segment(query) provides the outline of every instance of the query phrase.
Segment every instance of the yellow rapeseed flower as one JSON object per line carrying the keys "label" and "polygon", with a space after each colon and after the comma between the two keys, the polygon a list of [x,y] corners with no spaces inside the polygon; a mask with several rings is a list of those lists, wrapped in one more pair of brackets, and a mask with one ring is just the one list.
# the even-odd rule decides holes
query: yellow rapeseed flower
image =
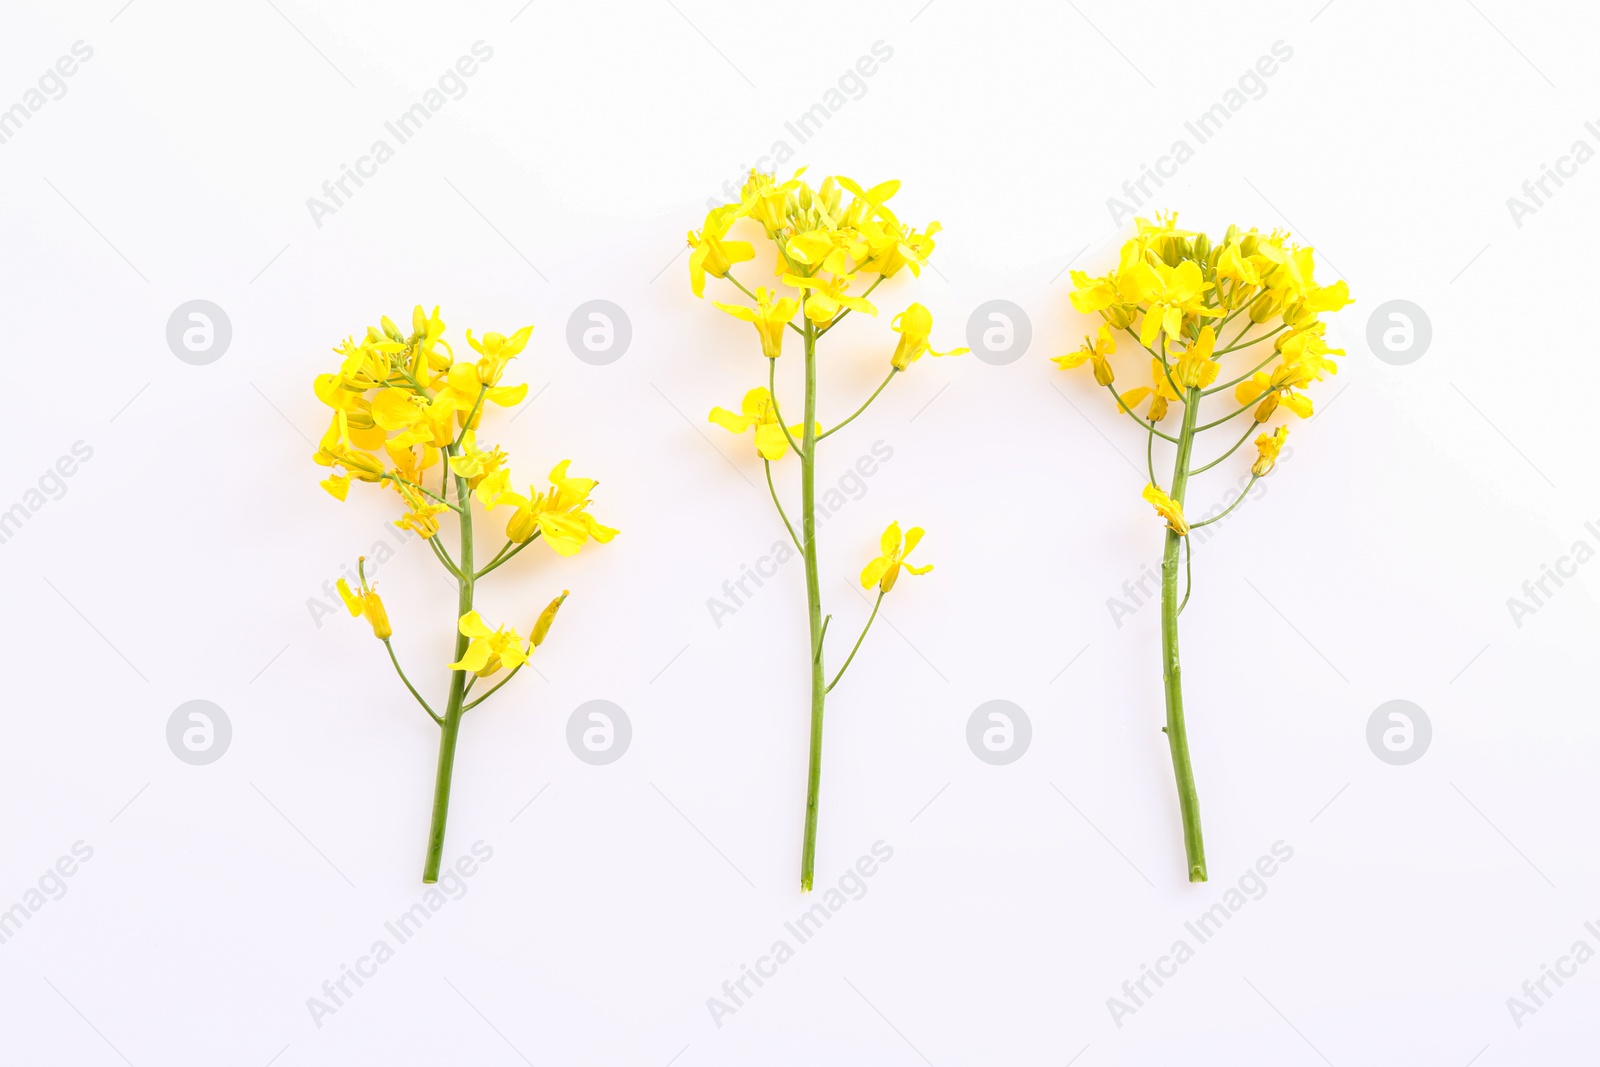
{"label": "yellow rapeseed flower", "polygon": [[1143,498],[1153,506],[1172,530],[1181,536],[1188,536],[1189,526],[1185,518],[1181,504],[1153,484],[1148,484],[1142,494]]}
{"label": "yellow rapeseed flower", "polygon": [[876,584],[883,593],[889,592],[895,584],[902,566],[908,572],[915,575],[925,574],[933,569],[933,565],[913,566],[904,560],[925,535],[922,527],[913,527],[905,533],[903,543],[901,529],[897,522],[892,522],[880,538],[881,555],[870,562],[863,570],[860,577],[863,588],[869,588]]}
{"label": "yellow rapeseed flower", "polygon": [[933,321],[931,313],[923,304],[914,302],[892,320],[890,328],[902,335],[891,358],[892,367],[902,371],[924,354],[936,357],[955,356],[969,352],[968,348],[963,347],[941,352],[931,349],[929,342]]}

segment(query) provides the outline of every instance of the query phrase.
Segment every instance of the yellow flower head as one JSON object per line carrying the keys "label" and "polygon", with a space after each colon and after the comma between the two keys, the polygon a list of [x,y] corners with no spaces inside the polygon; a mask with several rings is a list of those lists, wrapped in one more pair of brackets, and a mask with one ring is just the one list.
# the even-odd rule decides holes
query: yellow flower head
{"label": "yellow flower head", "polygon": [[1188,536],[1189,526],[1184,516],[1181,504],[1153,484],[1148,484],[1142,494],[1143,498],[1153,506],[1161,517],[1165,519],[1169,528],[1181,536]]}
{"label": "yellow flower head", "polygon": [[785,273],[783,283],[808,291],[803,304],[806,317],[819,326],[826,326],[845,308],[876,317],[876,308],[863,298],[849,296],[848,291],[855,279],[854,274],[842,274],[827,278],[813,277],[807,278]]}
{"label": "yellow flower head", "polygon": [[902,532],[897,522],[892,522],[880,538],[881,555],[870,562],[861,573],[861,583],[864,589],[877,584],[882,593],[887,593],[893,588],[902,567],[908,572],[915,575],[925,574],[933,569],[933,565],[914,566],[904,561],[924,536],[924,530],[920,527],[914,527],[907,531],[902,542]]}
{"label": "yellow flower head", "polygon": [[705,276],[709,274],[714,277],[723,277],[733,265],[755,258],[750,242],[723,240],[733,222],[739,217],[741,205],[726,205],[709,211],[702,231],[688,233],[688,243],[692,250],[689,263],[692,290],[697,297],[703,296]]}
{"label": "yellow flower head", "polygon": [[503,471],[489,477],[479,491],[480,499],[492,494],[486,506],[512,505],[516,510],[506,524],[507,539],[520,544],[540,535],[556,553],[566,556],[575,555],[591,539],[598,543],[608,543],[620,531],[600,524],[588,511],[589,495],[599,482],[592,479],[570,477],[567,473],[570,461],[562,460],[550,473],[551,488],[545,492],[536,492],[531,486],[528,496],[497,490],[509,480]]}
{"label": "yellow flower head", "polygon": [[340,596],[352,617],[366,616],[376,638],[387,641],[392,635],[392,628],[382,601],[377,592],[368,585],[364,572],[364,557],[358,558],[359,593],[352,591],[344,577],[337,580],[336,587]]}
{"label": "yellow flower head", "polygon": [[1120,404],[1131,411],[1135,409],[1147,398],[1151,398],[1150,409],[1144,418],[1153,423],[1160,422],[1166,417],[1170,403],[1180,398],[1169,381],[1167,371],[1160,360],[1152,358],[1150,362],[1153,385],[1149,387],[1138,387],[1120,395]]}
{"label": "yellow flower head", "polygon": [[[712,409],[708,417],[709,421],[735,434],[742,434],[755,427],[755,446],[762,457],[769,461],[781,460],[790,446],[769,391],[764,387],[758,387],[746,392],[741,404],[742,414],[737,414],[719,406]],[[804,423],[789,427],[788,435],[798,439],[804,431]],[[815,428],[815,434],[820,435],[822,431],[819,423]]]}
{"label": "yellow flower head", "polygon": [[1280,405],[1301,418],[1310,418],[1314,412],[1314,405],[1310,398],[1296,389],[1314,379],[1312,370],[1300,364],[1281,363],[1273,372],[1258,371],[1235,388],[1236,399],[1243,406],[1261,397],[1253,417],[1256,423],[1265,423]]}
{"label": "yellow flower head", "polygon": [[1272,472],[1289,430],[1281,425],[1270,434],[1264,433],[1257,436],[1254,442],[1258,450],[1258,458],[1252,467],[1252,474],[1256,477],[1263,477]]}
{"label": "yellow flower head", "polygon": [[449,460],[450,470],[456,475],[467,479],[469,488],[476,489],[484,479],[502,468],[507,458],[505,454],[497,445],[486,452],[477,448],[475,431],[465,430],[461,437],[461,453]]}
{"label": "yellow flower head", "polygon": [[909,231],[883,208],[881,221],[865,223],[862,231],[867,244],[867,258],[859,264],[858,271],[864,273],[876,273],[885,278],[891,277],[904,268],[908,268],[914,276],[920,277],[920,270],[935,248],[935,237],[943,227],[936,221],[930,222],[923,232]]}
{"label": "yellow flower head", "polygon": [[781,354],[784,335],[798,308],[798,303],[793,297],[784,297],[774,301],[772,292],[764,287],[756,290],[757,307],[753,308],[737,305],[714,302],[714,306],[739,319],[754,324],[759,336],[763,355],[771,359],[777,359]]}
{"label": "yellow flower head", "polygon": [[491,332],[484,334],[481,340],[475,339],[470,328],[465,332],[469,345],[482,356],[477,365],[478,378],[483,385],[491,387],[496,386],[507,362],[523,351],[534,327],[530,325],[520,329],[508,338],[502,334]]}
{"label": "yellow flower head", "polygon": [[1198,339],[1182,349],[1175,351],[1169,346],[1168,353],[1177,357],[1172,370],[1174,380],[1179,387],[1186,389],[1206,388],[1213,383],[1219,372],[1219,365],[1213,357],[1216,338],[1214,328],[1208,324],[1201,329]]}
{"label": "yellow flower head", "polygon": [[471,639],[466,650],[459,661],[448,664],[449,669],[469,671],[483,678],[494,673],[503,667],[515,668],[527,660],[529,649],[524,647],[520,635],[512,628],[491,629],[476,610],[460,616],[458,626],[460,633]]}
{"label": "yellow flower head", "polygon": [[1051,357],[1062,369],[1073,369],[1087,362],[1091,362],[1097,384],[1108,387],[1114,380],[1114,374],[1107,357],[1117,351],[1116,339],[1107,325],[1101,325],[1095,341],[1085,337],[1085,343],[1080,349],[1062,356]]}
{"label": "yellow flower head", "polygon": [[964,347],[944,352],[933,350],[929,344],[933,320],[930,311],[920,303],[914,303],[892,320],[890,328],[902,335],[891,358],[891,364],[897,370],[903,371],[912,363],[925,354],[937,357],[954,356],[966,353],[970,350]]}
{"label": "yellow flower head", "polygon": [[419,490],[422,473],[439,462],[442,449],[457,443],[458,427],[465,432],[462,454],[452,459],[451,467],[476,485],[505,463],[500,450],[480,451],[470,436],[488,403],[511,407],[526,397],[527,385],[499,386],[506,363],[524,349],[533,328],[528,325],[509,336],[491,332],[477,337],[468,329],[467,340],[480,357],[477,362],[454,362],[450,346],[442,337],[445,325],[436,306],[430,314],[420,304],[413,309],[409,334],[386,316],[358,342],[347,338],[334,349],[340,360],[337,372],[316,376],[312,391],[334,414],[312,460],[331,471],[320,485],[337,499],[346,500],[351,482],[385,483],[399,491],[409,510],[396,524],[431,537],[439,530],[436,516],[447,508]]}

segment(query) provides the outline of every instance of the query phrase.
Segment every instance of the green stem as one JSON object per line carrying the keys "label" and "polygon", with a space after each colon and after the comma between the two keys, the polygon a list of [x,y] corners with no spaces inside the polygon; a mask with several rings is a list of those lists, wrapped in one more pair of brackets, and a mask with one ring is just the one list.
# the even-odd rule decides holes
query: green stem
{"label": "green stem", "polygon": [[1260,424],[1252,423],[1237,442],[1229,449],[1216,459],[1200,467],[1191,470],[1191,475],[1202,473],[1221,463],[1239,449]]}
{"label": "green stem", "polygon": [[775,506],[797,550],[803,551],[800,541],[783,507],[776,490],[771,471],[771,462],[762,457],[769,491]]}
{"label": "green stem", "polygon": [[1250,370],[1236,378],[1203,391],[1201,396],[1209,396],[1233,387],[1244,381],[1263,369],[1274,360],[1278,358],[1278,354],[1275,350],[1271,355]]}
{"label": "green stem", "polygon": [[460,580],[462,576],[460,571],[451,560],[446,550],[438,543],[437,535],[426,539],[440,563],[445,567],[450,574]]}
{"label": "green stem", "polygon": [[[527,541],[516,543],[516,547],[507,552],[504,547],[491,562],[475,574],[474,580],[480,579],[506,563],[540,537],[541,531],[536,529]],[[514,542],[507,541],[508,546]]]}
{"label": "green stem", "polygon": [[[1181,812],[1189,882],[1203,882],[1207,878],[1198,802],[1187,741],[1182,699],[1177,616],[1179,606],[1177,596],[1178,560],[1182,536],[1168,528],[1162,566],[1162,600],[1161,623],[1163,650],[1163,677],[1167,716],[1166,732],[1174,766]],[[1199,389],[1191,389],[1186,393],[1183,423],[1179,438],[1170,495],[1181,506],[1184,498],[1199,402]]]}
{"label": "green stem", "polygon": [[826,692],[824,665],[822,661],[822,618],[815,533],[815,471],[816,449],[815,418],[817,379],[815,351],[817,334],[815,325],[808,317],[805,321],[805,382],[804,421],[801,449],[802,535],[801,551],[804,560],[809,619],[811,682],[811,711],[807,792],[801,872],[802,892],[810,891],[813,885],[822,749],[824,704]]}
{"label": "green stem", "polygon": [[[457,670],[452,672],[448,702],[442,723],[434,799],[423,877],[423,883],[437,883],[441,863],[452,780],[454,759],[464,702],[468,671]],[[458,617],[472,611],[474,587],[472,508],[465,506],[460,511],[460,559],[458,573]],[[454,661],[459,662],[465,655],[470,639],[457,628]],[[469,490],[464,477],[455,475],[457,500],[467,502]],[[452,444],[446,448],[447,458],[456,454],[458,445]]]}
{"label": "green stem", "polygon": [[[775,380],[775,370],[776,360],[769,359],[769,385],[768,394],[773,406],[773,413],[792,451],[797,455],[802,455],[801,446],[795,440],[782,415],[777,398]],[[811,324],[808,319],[806,337],[810,337]],[[811,425],[809,421],[806,428],[808,433]]]}
{"label": "green stem", "polygon": [[[1243,406],[1226,416],[1195,428],[1197,433],[1205,431],[1232,420],[1239,415],[1251,410],[1258,405],[1253,401]],[[1197,401],[1199,395],[1196,390]]]}
{"label": "green stem", "polygon": [[1238,498],[1222,512],[1212,518],[1191,525],[1191,531],[1201,528],[1221,520],[1243,503],[1259,477],[1252,472],[1252,477]]}
{"label": "green stem", "polygon": [[859,408],[847,418],[819,436],[818,440],[824,439],[856,419],[879,395],[900,370],[892,367],[890,373]]}
{"label": "green stem", "polygon": [[393,650],[390,639],[385,638],[383,642],[394,667],[407,688],[431,718],[438,724],[442,724],[443,720],[433,710],[412,684],[399,664],[396,655]]}
{"label": "green stem", "polygon": [[1131,417],[1142,428],[1147,428],[1152,435],[1160,437],[1169,442],[1176,443],[1176,439],[1169,435],[1154,428],[1154,422],[1139,416],[1123,401],[1113,385],[1105,386],[1115,399],[1120,409]]}
{"label": "green stem", "polygon": [[509,671],[507,675],[481,696],[465,704],[462,713],[482,703],[495,693],[500,688],[510,681],[527,661],[525,660]]}
{"label": "green stem", "polygon": [[380,476],[380,480],[388,480],[396,482],[401,482],[454,511],[459,511],[458,507],[450,503],[442,497],[429,491],[418,482],[402,479],[390,472],[385,472]]}
{"label": "green stem", "polygon": [[881,589],[867,621],[848,657],[835,676],[832,682],[828,683],[825,692],[830,692],[837,684],[853,660],[872,624],[875,619],[885,593]]}

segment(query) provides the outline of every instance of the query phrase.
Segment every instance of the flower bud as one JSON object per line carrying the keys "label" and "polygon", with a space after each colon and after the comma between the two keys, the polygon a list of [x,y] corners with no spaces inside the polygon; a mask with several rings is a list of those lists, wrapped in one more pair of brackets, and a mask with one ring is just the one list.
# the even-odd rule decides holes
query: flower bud
{"label": "flower bud", "polygon": [[1136,309],[1131,306],[1123,304],[1115,304],[1105,309],[1104,315],[1107,321],[1114,327],[1118,329],[1125,329],[1130,326],[1136,313]]}
{"label": "flower bud", "polygon": [[1252,467],[1252,474],[1256,477],[1264,477],[1272,471],[1288,433],[1287,427],[1278,427],[1272,434],[1260,434],[1254,442],[1258,450],[1259,458]]}
{"label": "flower bud", "polygon": [[1113,385],[1114,373],[1109,361],[1102,356],[1097,355],[1092,358],[1093,374],[1098,385],[1105,386]]}
{"label": "flower bud", "polygon": [[1270,419],[1279,404],[1279,394],[1275,392],[1270,392],[1263,397],[1253,416],[1255,422],[1263,423]]}
{"label": "flower bud", "polygon": [[570,592],[565,589],[560,596],[552,600],[540,615],[533,628],[530,640],[533,647],[538,647],[544,640],[560,607]]}
{"label": "flower bud", "polygon": [[365,593],[362,599],[364,612],[372,628],[374,635],[380,640],[388,640],[392,635],[392,629],[383,604],[378,594],[374,591],[369,589]]}
{"label": "flower bud", "polygon": [[1278,313],[1281,307],[1281,298],[1273,291],[1264,292],[1253,301],[1250,307],[1249,316],[1252,322],[1259,324],[1265,323]]}

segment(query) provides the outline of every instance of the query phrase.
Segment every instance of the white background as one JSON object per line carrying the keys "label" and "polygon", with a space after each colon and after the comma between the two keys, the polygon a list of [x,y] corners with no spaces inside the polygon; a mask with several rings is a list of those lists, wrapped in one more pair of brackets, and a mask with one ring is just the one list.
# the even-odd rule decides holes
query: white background
{"label": "white background", "polygon": [[[79,39],[94,56],[0,151],[9,440],[0,510],[18,502],[77,440],[94,454],[1,550],[7,695],[0,761],[0,907],[9,907],[79,840],[94,856],[0,950],[0,1025],[8,1064],[569,1064],[1543,1064],[1589,1062],[1599,1033],[1600,963],[1590,963],[1517,1027],[1505,1002],[1599,921],[1593,566],[1516,626],[1505,603],[1600,520],[1588,399],[1597,167],[1584,168],[1518,228],[1504,202],[1589,132],[1594,15],[1581,5],[1503,3],[983,4],[409,3],[102,1],[13,6],[0,47],[7,107]],[[391,498],[357,488],[342,507],[320,490],[310,454],[326,416],[309,389],[340,337],[438,302],[451,332],[539,327],[512,372],[537,398],[490,420],[524,484],[570,456],[619,539],[567,561],[536,545],[486,584],[485,613],[522,625],[561,587],[573,592],[536,665],[464,726],[446,857],[484,841],[494,858],[340,1010],[316,1026],[306,1005],[417,899],[437,740],[361,623],[307,604],[388,531]],[[717,627],[705,603],[781,537],[750,444],[704,423],[765,373],[750,330],[690,295],[682,240],[720,189],[780,139],[813,173],[901,179],[900,216],[945,223],[933,270],[889,283],[825,353],[824,424],[852,409],[886,369],[891,315],[918,298],[936,313],[935,347],[961,344],[971,310],[998,297],[1027,309],[1034,340],[1020,361],[923,360],[827,448],[825,481],[883,440],[894,455],[821,534],[836,663],[868,606],[851,584],[889,519],[925,525],[929,577],[903,580],[830,706],[817,883],[832,884],[879,840],[894,858],[738,1012],[715,1026],[706,1003],[808,906],[797,890],[806,728],[804,591],[797,563]],[[1049,363],[1083,334],[1063,269],[1106,270],[1125,236],[1105,205],[1278,40],[1294,55],[1151,202],[1198,228],[1291,227],[1359,300],[1329,325],[1349,354],[1268,487],[1195,556],[1195,596],[1183,619],[1185,683],[1212,880],[1188,885],[1162,712],[1155,608],[1114,623],[1106,601],[1159,557],[1161,525],[1139,499],[1142,440],[1088,378]],[[415,540],[379,571],[401,654],[431,693],[443,692],[454,594]],[[480,39],[494,58],[338,212],[315,225],[305,203]],[[1294,858],[1142,1008],[1116,1025],[1107,1004],[1279,840]],[[570,712],[589,699],[614,700],[633,722],[633,746],[609,767],[580,763],[564,740]],[[1389,699],[1414,700],[1433,721],[1433,745],[1418,763],[1390,767],[1367,749],[1366,720]],[[1032,747],[1009,767],[980,763],[964,740],[968,716],[989,699],[1014,700],[1032,719]],[[1389,299],[1412,300],[1432,319],[1433,345],[1415,364],[1386,365],[1366,345],[1367,316]],[[211,366],[180,363],[164,340],[172,309],[200,297],[226,309],[234,340]],[[191,698],[225,708],[234,739],[218,763],[190,767],[166,747],[167,717]],[[600,297],[626,309],[634,341],[615,364],[582,363],[564,341],[573,308]],[[805,146],[784,129],[881,40],[894,54]],[[1243,455],[1190,489],[1196,509],[1220,500],[1249,464]]]}

